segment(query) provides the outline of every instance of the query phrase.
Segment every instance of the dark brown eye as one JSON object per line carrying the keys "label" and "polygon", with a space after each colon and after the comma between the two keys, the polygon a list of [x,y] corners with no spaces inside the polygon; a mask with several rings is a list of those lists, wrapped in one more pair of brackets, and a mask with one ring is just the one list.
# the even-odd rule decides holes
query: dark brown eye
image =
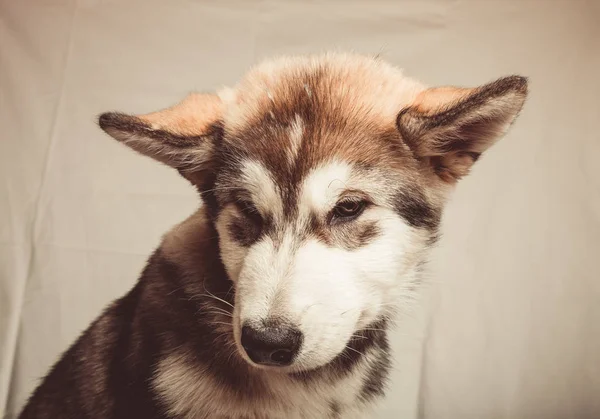
{"label": "dark brown eye", "polygon": [[336,219],[340,221],[353,219],[359,216],[364,210],[366,206],[366,202],[357,200],[345,200],[337,203],[333,210],[333,219]]}

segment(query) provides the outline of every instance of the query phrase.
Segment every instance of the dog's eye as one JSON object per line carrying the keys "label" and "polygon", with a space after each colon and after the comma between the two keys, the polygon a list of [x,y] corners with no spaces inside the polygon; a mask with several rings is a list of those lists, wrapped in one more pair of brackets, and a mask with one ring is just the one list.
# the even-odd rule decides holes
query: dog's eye
{"label": "dog's eye", "polygon": [[249,219],[256,222],[261,222],[261,216],[259,212],[255,206],[250,201],[244,200],[239,200],[234,203],[240,214]]}
{"label": "dog's eye", "polygon": [[337,203],[333,210],[333,220],[337,220],[341,221],[346,220],[350,220],[356,218],[363,212],[367,205],[366,201],[352,200],[344,200]]}

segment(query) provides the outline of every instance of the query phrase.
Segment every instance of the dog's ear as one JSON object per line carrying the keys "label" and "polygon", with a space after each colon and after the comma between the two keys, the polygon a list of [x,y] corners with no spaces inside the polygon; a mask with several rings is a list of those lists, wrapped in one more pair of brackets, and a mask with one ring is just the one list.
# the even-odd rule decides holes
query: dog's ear
{"label": "dog's ear", "polygon": [[208,94],[191,94],[178,104],[169,108],[156,112],[137,116],[111,112],[100,115],[99,124],[102,129],[114,138],[142,154],[153,158],[175,168],[185,177],[195,183],[198,173],[209,170],[213,154],[215,141],[222,131],[222,103],[218,95]]}
{"label": "dog's ear", "polygon": [[428,89],[420,93],[411,105],[400,112],[397,118],[397,125],[403,139],[412,150],[417,158],[430,167],[445,182],[454,182],[467,174],[475,160],[497,140],[504,135],[521,110],[527,95],[527,79],[518,75],[499,79],[491,83],[475,88],[441,87]]}

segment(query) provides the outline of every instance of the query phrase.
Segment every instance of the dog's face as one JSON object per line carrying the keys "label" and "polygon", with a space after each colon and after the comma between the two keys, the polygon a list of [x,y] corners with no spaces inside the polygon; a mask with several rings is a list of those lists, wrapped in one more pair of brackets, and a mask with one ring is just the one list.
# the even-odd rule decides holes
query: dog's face
{"label": "dog's face", "polygon": [[[234,331],[239,331],[244,324],[256,325],[284,323],[292,326],[302,333],[302,350],[294,357],[297,368],[312,368],[325,364],[342,351],[353,333],[372,324],[382,317],[389,317],[395,307],[410,296],[416,277],[415,273],[439,221],[439,209],[426,198],[425,192],[417,185],[407,180],[405,171],[367,157],[360,149],[349,149],[312,162],[303,167],[303,159],[280,162],[274,166],[249,150],[246,143],[243,154],[218,174],[214,189],[219,203],[216,224],[220,239],[222,258],[230,277],[236,285],[236,299],[234,315]],[[369,140],[377,143],[390,154],[396,151],[386,143],[389,134],[371,131]],[[300,129],[292,124],[287,135],[299,135]],[[284,128],[280,141],[273,137],[275,145],[287,138]],[[298,155],[307,157],[312,151],[302,149]],[[381,151],[374,151],[372,158],[381,157]],[[305,139],[311,135],[307,129]]]}
{"label": "dog's face", "polygon": [[[241,354],[251,363],[268,368],[280,367],[293,371],[313,369],[326,364],[342,353],[353,334],[392,317],[395,311],[410,303],[427,250],[435,240],[445,199],[457,180],[466,174],[479,155],[504,133],[522,107],[526,94],[526,80],[520,77],[509,77],[475,89],[453,88],[428,89],[380,61],[358,56],[331,55],[277,60],[255,68],[236,88],[224,90],[220,95],[192,95],[174,108],[138,117],[106,113],[99,119],[103,129],[133,148],[179,169],[201,191],[219,236],[221,258],[236,289],[232,329]],[[269,348],[267,359],[253,351],[246,342],[258,339]]]}

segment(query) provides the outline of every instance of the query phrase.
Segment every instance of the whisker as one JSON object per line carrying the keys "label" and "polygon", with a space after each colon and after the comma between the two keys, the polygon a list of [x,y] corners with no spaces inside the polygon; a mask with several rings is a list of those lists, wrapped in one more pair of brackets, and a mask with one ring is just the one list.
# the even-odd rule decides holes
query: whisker
{"label": "whisker", "polygon": [[230,315],[231,317],[232,313],[233,312],[228,311],[228,310],[217,307],[212,307],[206,312],[211,312],[209,311],[213,310],[217,312],[220,312],[224,314]]}
{"label": "whisker", "polygon": [[180,290],[183,288],[184,288],[185,285],[181,285],[183,286],[177,287],[170,292],[166,294],[168,295],[171,295]]}
{"label": "whisker", "polygon": [[346,346],[346,349],[348,349],[353,351],[363,356],[365,356],[365,354],[363,354],[363,353],[348,346]]}
{"label": "whisker", "polygon": [[232,314],[233,312],[229,310],[229,308],[218,307],[218,306],[207,305],[201,307],[200,310],[206,309],[207,310],[216,310],[224,312],[228,314]]}
{"label": "whisker", "polygon": [[234,288],[233,284],[229,289],[225,295],[227,298],[230,294],[230,293]]}
{"label": "whisker", "polygon": [[368,339],[369,339],[369,337],[358,335],[354,335],[354,334],[350,336],[353,338]]}
{"label": "whisker", "polygon": [[232,323],[228,323],[215,321],[212,321],[211,324],[219,324],[228,326],[232,326]]}
{"label": "whisker", "polygon": [[231,359],[235,354],[235,352],[233,351],[231,351],[227,359],[227,363],[228,363],[232,360]]}
{"label": "whisker", "polygon": [[[204,311],[204,313],[208,314],[223,315],[228,317],[233,318],[233,317],[234,316],[229,313],[222,312],[218,311]],[[199,312],[201,311],[200,309]]]}
{"label": "whisker", "polygon": [[205,291],[208,293],[202,294],[197,295],[199,296],[203,296],[215,299],[215,300],[220,301],[226,304],[232,308],[234,308],[234,306],[232,304],[221,298],[216,296],[208,291]]}
{"label": "whisker", "polygon": [[232,187],[221,186],[210,189],[203,191],[204,192],[213,192],[219,190],[226,191],[239,189],[239,187]]}
{"label": "whisker", "polygon": [[342,357],[343,358],[350,361],[354,361],[349,355],[343,352],[340,353],[340,354]]}

